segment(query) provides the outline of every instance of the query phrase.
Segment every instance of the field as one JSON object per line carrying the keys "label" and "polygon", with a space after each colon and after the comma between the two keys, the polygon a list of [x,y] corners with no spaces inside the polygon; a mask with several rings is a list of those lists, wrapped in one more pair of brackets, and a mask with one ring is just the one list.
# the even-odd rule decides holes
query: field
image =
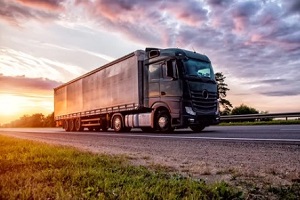
{"label": "field", "polygon": [[81,152],[71,148],[53,146],[24,140],[14,139],[8,137],[0,136],[0,199],[223,199],[242,199],[242,193],[223,182],[209,185],[202,181],[184,177],[177,174],[169,174],[160,170],[151,171],[143,167],[129,165],[125,157],[115,157],[104,155],[97,155],[86,152]]}
{"label": "field", "polygon": [[270,187],[262,191],[256,186],[249,182],[242,183],[247,187],[242,187],[238,185],[234,186],[224,182],[220,182],[209,184],[200,179],[184,176],[175,172],[171,172],[163,166],[149,169],[142,166],[133,166],[125,156],[114,156],[94,154],[87,152],[83,152],[73,148],[30,141],[26,140],[16,139],[0,135],[0,199],[271,199],[299,199],[300,195],[300,184],[296,182],[290,186]]}

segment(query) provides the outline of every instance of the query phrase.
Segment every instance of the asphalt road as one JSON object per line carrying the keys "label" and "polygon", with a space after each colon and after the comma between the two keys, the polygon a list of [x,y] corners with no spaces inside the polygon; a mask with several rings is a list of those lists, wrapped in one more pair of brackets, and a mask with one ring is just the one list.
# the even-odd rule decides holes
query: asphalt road
{"label": "asphalt road", "polygon": [[66,132],[60,128],[8,128],[0,129],[0,133],[6,132],[6,134],[13,133],[35,133],[37,137],[40,134],[44,135],[48,134],[54,136],[62,136],[67,137],[68,135],[72,136],[77,135],[84,135],[84,137],[95,136],[102,138],[108,137],[121,138],[129,138],[152,139],[158,139],[163,138],[175,140],[213,140],[235,142],[247,141],[248,142],[259,142],[282,143],[287,143],[300,144],[300,125],[268,125],[264,126],[213,126],[206,128],[203,132],[199,133],[193,133],[190,129],[176,130],[173,134],[144,133],[139,130],[141,129],[134,129],[130,132],[126,133],[116,133],[111,130],[104,132],[91,132],[87,131],[79,132]]}

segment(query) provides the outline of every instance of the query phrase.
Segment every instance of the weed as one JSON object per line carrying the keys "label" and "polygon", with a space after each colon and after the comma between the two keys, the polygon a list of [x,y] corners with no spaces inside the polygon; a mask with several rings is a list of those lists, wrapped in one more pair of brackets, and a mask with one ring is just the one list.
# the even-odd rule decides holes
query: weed
{"label": "weed", "polygon": [[0,199],[108,199],[242,199],[242,193],[236,189],[223,182],[209,185],[202,181],[198,181],[191,178],[185,178],[181,176],[168,174],[169,168],[158,165],[154,166],[155,170],[149,170],[144,167],[131,166],[126,158],[106,155],[98,155],[79,151],[72,148],[47,145],[40,143],[0,136]]}
{"label": "weed", "polygon": [[279,199],[292,200],[296,200],[300,199],[300,184],[298,183],[293,183],[292,185],[288,186],[275,187],[271,187],[267,190],[270,192],[276,195]]}

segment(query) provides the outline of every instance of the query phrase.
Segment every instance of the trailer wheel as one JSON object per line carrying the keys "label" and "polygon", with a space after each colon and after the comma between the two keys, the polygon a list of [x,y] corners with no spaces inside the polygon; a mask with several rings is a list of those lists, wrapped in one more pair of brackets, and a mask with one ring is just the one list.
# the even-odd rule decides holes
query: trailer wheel
{"label": "trailer wheel", "polygon": [[74,119],[70,119],[69,121],[68,119],[69,127],[70,132],[71,131],[75,131],[75,120]]}
{"label": "trailer wheel", "polygon": [[207,126],[202,125],[198,125],[196,126],[190,126],[191,129],[195,132],[200,132]]}
{"label": "trailer wheel", "polygon": [[81,119],[80,118],[76,118],[75,121],[75,131],[83,131],[83,127],[81,125]]}
{"label": "trailer wheel", "polygon": [[113,128],[115,132],[122,132],[124,129],[124,127],[121,116],[120,115],[116,115],[113,119]]}
{"label": "trailer wheel", "polygon": [[164,133],[173,132],[175,128],[171,127],[171,117],[168,111],[164,110],[160,110],[156,113],[155,118],[155,129],[159,131],[160,132]]}
{"label": "trailer wheel", "polygon": [[70,125],[69,120],[64,120],[64,125],[63,126],[65,130],[65,131],[69,132],[70,130]]}

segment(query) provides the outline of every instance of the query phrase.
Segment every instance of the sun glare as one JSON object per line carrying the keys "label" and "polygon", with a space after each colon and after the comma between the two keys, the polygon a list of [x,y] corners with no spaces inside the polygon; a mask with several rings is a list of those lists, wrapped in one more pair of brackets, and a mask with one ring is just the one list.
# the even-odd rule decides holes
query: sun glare
{"label": "sun glare", "polygon": [[22,100],[20,97],[8,94],[0,94],[0,115],[4,115],[9,116],[18,114],[21,110]]}

